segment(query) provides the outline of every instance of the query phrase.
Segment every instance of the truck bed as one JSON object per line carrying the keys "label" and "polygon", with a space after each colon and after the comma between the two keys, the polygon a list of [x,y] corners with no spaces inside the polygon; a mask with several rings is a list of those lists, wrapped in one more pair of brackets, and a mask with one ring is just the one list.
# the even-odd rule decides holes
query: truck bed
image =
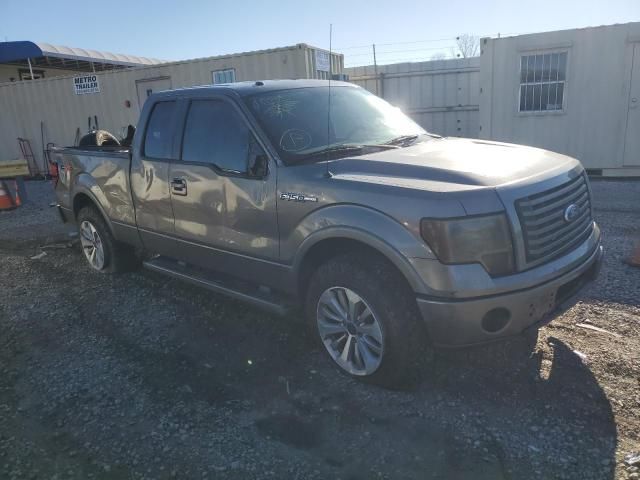
{"label": "truck bed", "polygon": [[103,208],[106,215],[112,221],[135,226],[135,215],[132,200],[129,181],[130,159],[129,148],[120,146],[110,147],[69,147],[54,149],[53,158],[59,166],[60,180],[56,188],[58,200],[61,207],[69,211],[74,211],[73,199],[76,193],[80,192],[97,200],[97,204]]}

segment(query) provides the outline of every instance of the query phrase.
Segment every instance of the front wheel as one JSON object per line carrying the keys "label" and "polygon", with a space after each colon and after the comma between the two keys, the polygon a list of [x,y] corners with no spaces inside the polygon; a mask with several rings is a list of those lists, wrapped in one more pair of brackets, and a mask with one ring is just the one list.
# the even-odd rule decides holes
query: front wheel
{"label": "front wheel", "polygon": [[415,383],[426,360],[430,358],[430,347],[419,314],[414,296],[401,275],[386,261],[373,255],[346,254],[335,258],[320,266],[311,279],[307,294],[306,311],[320,341],[332,360],[342,371],[359,378],[390,388],[399,388]]}

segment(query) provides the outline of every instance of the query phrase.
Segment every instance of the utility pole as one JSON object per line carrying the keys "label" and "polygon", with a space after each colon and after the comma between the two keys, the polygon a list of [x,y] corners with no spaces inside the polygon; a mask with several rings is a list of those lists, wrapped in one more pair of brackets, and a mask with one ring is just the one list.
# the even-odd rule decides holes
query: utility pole
{"label": "utility pole", "polygon": [[375,91],[376,95],[379,95],[379,87],[378,83],[379,81],[378,76],[378,72],[376,56],[376,49],[375,44],[372,45],[373,53],[374,66],[375,86]]}

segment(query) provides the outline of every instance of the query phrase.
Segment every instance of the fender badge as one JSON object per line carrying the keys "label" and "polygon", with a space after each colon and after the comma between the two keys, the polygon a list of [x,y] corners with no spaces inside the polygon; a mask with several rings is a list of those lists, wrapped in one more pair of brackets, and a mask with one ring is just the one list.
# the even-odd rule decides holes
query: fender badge
{"label": "fender badge", "polygon": [[292,193],[289,192],[285,193],[280,193],[280,199],[282,200],[300,202],[316,202],[318,201],[317,197],[308,196],[304,194],[298,193]]}

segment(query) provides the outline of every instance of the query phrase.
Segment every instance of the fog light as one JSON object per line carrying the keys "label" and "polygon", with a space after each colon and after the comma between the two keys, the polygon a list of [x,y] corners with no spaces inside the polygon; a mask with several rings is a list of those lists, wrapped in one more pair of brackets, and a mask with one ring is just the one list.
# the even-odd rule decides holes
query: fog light
{"label": "fog light", "polygon": [[481,323],[484,330],[490,333],[495,333],[501,330],[506,327],[510,320],[511,316],[510,312],[505,308],[499,307],[491,310],[484,315]]}

